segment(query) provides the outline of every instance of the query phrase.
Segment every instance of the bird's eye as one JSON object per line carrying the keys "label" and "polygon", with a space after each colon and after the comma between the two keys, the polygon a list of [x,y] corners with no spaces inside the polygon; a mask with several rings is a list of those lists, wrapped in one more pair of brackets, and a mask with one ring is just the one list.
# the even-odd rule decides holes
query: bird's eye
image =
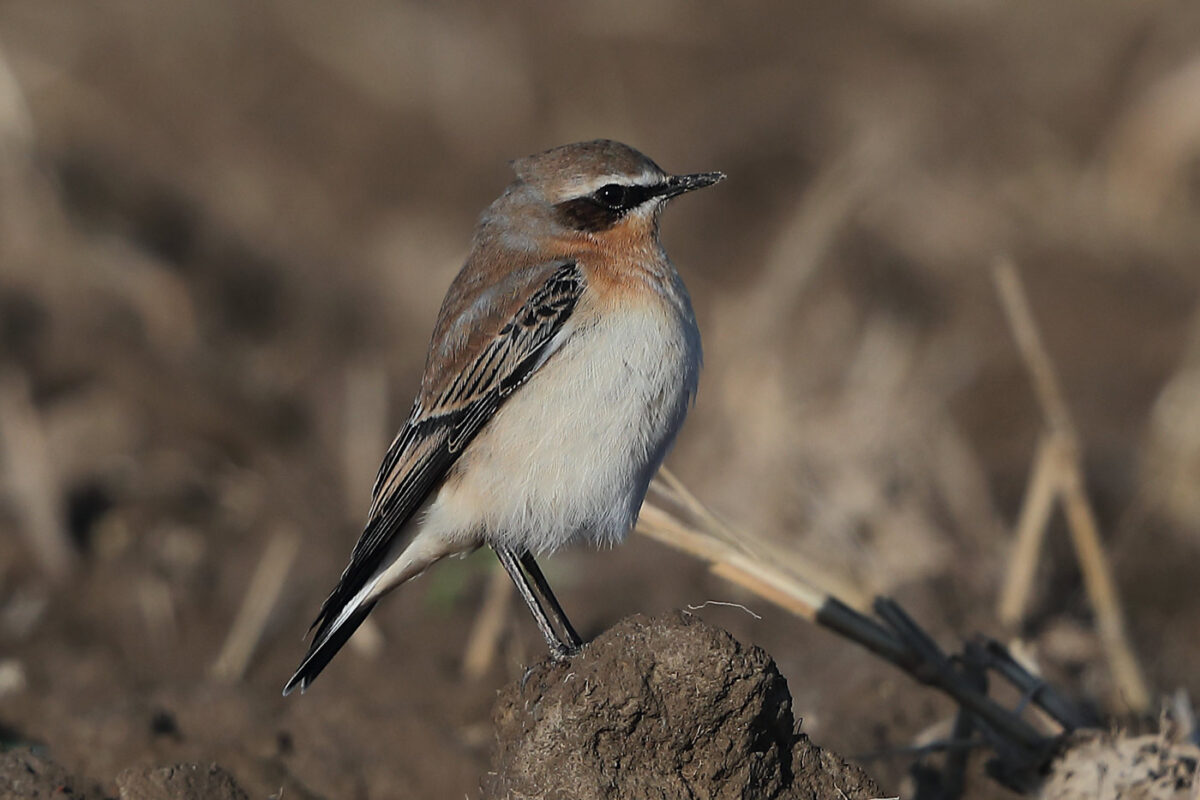
{"label": "bird's eye", "polygon": [[611,209],[620,209],[626,205],[628,197],[627,187],[617,184],[609,184],[602,187],[595,192],[595,198],[602,204]]}

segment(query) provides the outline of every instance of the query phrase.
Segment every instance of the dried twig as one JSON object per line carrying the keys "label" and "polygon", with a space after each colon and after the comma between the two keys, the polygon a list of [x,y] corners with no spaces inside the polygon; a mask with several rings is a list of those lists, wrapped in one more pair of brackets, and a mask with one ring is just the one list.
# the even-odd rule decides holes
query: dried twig
{"label": "dried twig", "polygon": [[283,587],[293,561],[299,550],[300,538],[294,529],[287,527],[275,533],[267,545],[251,580],[242,604],[218,657],[211,668],[213,678],[230,682],[240,680],[244,674]]}
{"label": "dried twig", "polygon": [[358,655],[370,659],[377,658],[381,654],[386,643],[386,638],[381,628],[374,618],[367,617],[346,643],[348,647]]}
{"label": "dried twig", "polygon": [[661,492],[663,486],[668,488],[674,500],[685,507],[703,521],[708,531],[737,549],[746,550],[744,538],[739,536],[721,519],[697,498],[677,476],[664,465],[660,469],[656,477],[662,482],[655,485]]}
{"label": "dried twig", "polygon": [[[1149,708],[1150,696],[1126,631],[1120,600],[1085,487],[1080,442],[1050,358],[1041,339],[1015,266],[1010,260],[1001,259],[994,265],[993,276],[1007,317],[1033,385],[1050,437],[1040,450],[1032,484],[1021,519],[1031,527],[1040,520],[1042,529],[1048,520],[1051,484],[1054,496],[1061,497],[1089,599],[1095,611],[1099,636],[1109,661],[1120,702],[1139,712]],[[1019,558],[1014,560],[1003,596],[1008,605],[1002,604],[1004,612],[1024,608],[1042,534],[1023,529],[1018,538]]]}
{"label": "dried twig", "polygon": [[[987,695],[985,671],[996,671],[1025,694],[1028,703],[1050,715],[1068,732],[1093,721],[1050,686],[1023,668],[1002,646],[987,639],[969,643],[963,655],[951,658],[893,601],[879,597],[872,603],[877,619],[866,615],[785,570],[724,540],[716,531],[705,529],[716,517],[711,513],[692,513],[689,523],[655,503],[647,502],[641,511],[638,532],[710,563],[714,572],[780,607],[855,642],[908,673],[918,681],[936,687],[960,704],[959,731],[978,731],[981,738],[959,743],[971,748],[985,743],[997,753],[997,776],[1008,785],[1024,790],[1032,786],[1054,749],[1055,736],[1042,734],[1021,717],[1021,712],[1005,709]],[[942,783],[951,789],[960,785],[962,760],[952,760]],[[659,489],[659,494],[698,501],[673,477],[674,491]]]}
{"label": "dried twig", "polygon": [[1086,496],[1081,472],[1076,461],[1073,468],[1064,473],[1063,497],[1068,524],[1089,596],[1096,612],[1098,631],[1112,669],[1120,700],[1133,711],[1146,711],[1150,709],[1151,698],[1136,655],[1128,636],[1120,600],[1110,565],[1101,540],[1095,514]]}
{"label": "dried twig", "polygon": [[1053,508],[1058,489],[1056,478],[1059,468],[1056,464],[1061,445],[1053,435],[1047,435],[1040,440],[1016,530],[1016,540],[998,607],[998,615],[1001,622],[1007,626],[1014,627],[1020,624],[1028,609],[1045,533]]}
{"label": "dried twig", "polygon": [[1030,373],[1031,382],[1047,424],[1052,431],[1060,432],[1076,443],[1078,438],[1052,362],[1033,317],[1026,294],[1015,266],[1011,260],[1002,257],[993,265],[993,278],[1006,315],[1025,365]]}
{"label": "dried twig", "polygon": [[471,680],[478,680],[488,672],[495,661],[507,620],[514,586],[504,569],[495,568],[490,571],[481,606],[469,634],[464,654],[462,670],[465,677]]}
{"label": "dried twig", "polygon": [[48,451],[45,433],[39,415],[32,402],[28,382],[23,374],[11,370],[0,375],[0,454],[3,458],[3,477],[10,496],[22,519],[21,529],[44,572],[55,582],[65,579],[74,565],[75,557],[62,515],[62,493]]}
{"label": "dried twig", "polygon": [[796,577],[736,550],[730,545],[706,532],[691,528],[657,505],[648,502],[642,509],[637,528],[638,532],[710,563],[714,573],[810,621],[815,621],[817,611],[827,595]]}
{"label": "dried twig", "polygon": [[887,142],[884,137],[869,134],[854,143],[805,187],[783,229],[772,241],[770,249],[765,256],[762,275],[748,287],[740,302],[735,307],[742,331],[753,340],[768,338],[767,328],[777,320],[785,317],[825,258],[826,252],[834,246],[837,236],[874,187],[879,185],[890,161]]}
{"label": "dried twig", "polygon": [[[714,563],[713,570],[735,583],[744,580],[789,587],[784,591],[802,596],[833,594],[857,609],[867,609],[871,599],[850,580],[808,560],[802,554],[776,545],[762,537],[750,536],[735,530],[694,496],[675,475],[663,466],[651,487],[652,496],[666,500],[682,510],[695,525],[684,525],[656,502],[648,501],[643,508],[642,519],[649,513],[648,528],[638,527],[642,532],[703,559]],[[761,571],[768,563],[774,577],[766,577]],[[717,549],[710,539],[726,546]],[[695,532],[702,532],[701,540],[695,537]],[[695,553],[688,548],[699,548]]]}

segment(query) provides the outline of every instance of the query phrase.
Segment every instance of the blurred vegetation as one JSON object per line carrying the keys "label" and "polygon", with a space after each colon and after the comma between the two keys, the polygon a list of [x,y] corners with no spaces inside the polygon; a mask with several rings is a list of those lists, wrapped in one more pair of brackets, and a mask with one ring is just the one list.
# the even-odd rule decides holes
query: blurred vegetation
{"label": "blurred vegetation", "polygon": [[[395,601],[378,616],[389,646],[379,660],[345,667],[299,711],[270,699],[300,653],[299,637],[355,538],[376,464],[411,400],[440,298],[464,257],[475,216],[510,180],[506,160],[569,141],[609,136],[637,146],[672,171],[725,170],[728,182],[670,209],[663,236],[694,296],[707,351],[700,398],[669,463],[695,493],[730,522],[872,592],[899,594],[933,628],[952,635],[995,626],[994,606],[1042,421],[988,273],[1000,254],[1017,263],[1080,430],[1086,475],[1139,653],[1154,689],[1198,692],[1195,581],[1200,531],[1200,6],[1189,4],[944,2],[692,4],[677,2],[437,4],[384,0],[53,3],[0,2],[0,604],[0,649],[24,674],[0,723],[75,752],[76,768],[103,778],[122,755],[93,752],[73,717],[102,684],[129,705],[181,684],[202,686],[271,534],[294,529],[302,542],[243,688],[261,717],[187,745],[206,755],[235,734],[268,742],[277,726],[315,753],[316,728],[423,740],[445,772],[401,756],[365,768],[366,750],[333,768],[313,757],[295,773],[330,797],[400,785],[423,797],[471,790],[483,765],[488,691],[460,695],[453,669],[481,582],[470,568],[452,579],[462,624],[423,618],[422,603]],[[861,699],[900,690],[851,665],[863,656],[778,618],[718,621],[769,646],[789,679],[808,733],[848,752],[906,743],[940,714],[917,699],[897,700],[893,719],[870,720]],[[566,599],[596,631],[630,612],[682,605],[732,591],[651,545],[630,543],[630,555],[565,554]],[[1045,668],[1091,698],[1111,690],[1061,523],[1038,573],[1036,606],[1024,632]],[[382,722],[372,709],[390,702],[412,720]],[[420,698],[388,676],[419,675]]]}

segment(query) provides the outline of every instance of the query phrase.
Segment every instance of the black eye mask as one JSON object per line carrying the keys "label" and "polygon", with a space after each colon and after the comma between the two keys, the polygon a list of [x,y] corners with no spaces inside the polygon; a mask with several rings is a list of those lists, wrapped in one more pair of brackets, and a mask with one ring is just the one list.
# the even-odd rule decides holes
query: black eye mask
{"label": "black eye mask", "polygon": [[555,207],[563,224],[576,230],[591,232],[599,232],[612,227],[629,211],[641,205],[650,199],[663,193],[660,186],[626,185],[613,183],[604,185],[591,194],[559,203]]}

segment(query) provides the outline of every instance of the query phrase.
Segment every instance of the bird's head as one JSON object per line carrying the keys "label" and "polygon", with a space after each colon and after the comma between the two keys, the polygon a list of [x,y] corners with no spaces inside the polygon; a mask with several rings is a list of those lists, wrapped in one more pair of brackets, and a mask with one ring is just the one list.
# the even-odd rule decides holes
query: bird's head
{"label": "bird's head", "polygon": [[627,240],[632,237],[652,237],[656,232],[659,213],[668,200],[684,193],[712,185],[724,179],[725,174],[718,172],[671,176],[642,153],[624,144],[609,140],[596,140],[562,146],[511,162],[519,180],[510,189],[509,195],[524,205],[527,212],[553,227],[562,235],[614,241]]}

